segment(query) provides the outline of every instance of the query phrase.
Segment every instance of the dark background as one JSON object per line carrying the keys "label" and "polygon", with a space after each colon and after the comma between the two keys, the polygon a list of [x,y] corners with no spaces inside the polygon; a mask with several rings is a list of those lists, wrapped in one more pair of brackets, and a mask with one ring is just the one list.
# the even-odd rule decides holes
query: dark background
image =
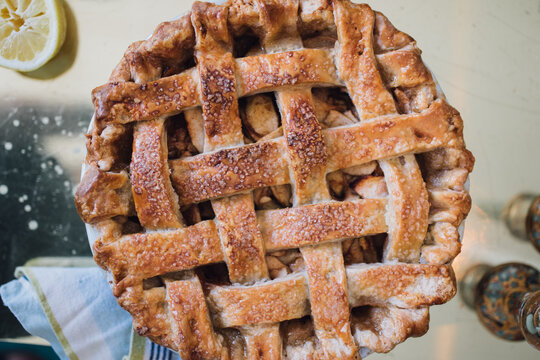
{"label": "dark background", "polygon": [[[78,173],[83,158],[84,136],[92,114],[91,104],[78,105],[70,104],[40,104],[35,101],[23,102],[19,99],[0,99],[0,285],[12,280],[15,268],[36,257],[47,256],[90,256],[90,252],[84,226],[76,212],[73,199],[73,192],[78,179]],[[0,338],[10,338],[26,335],[25,331],[3,302],[0,307]]]}

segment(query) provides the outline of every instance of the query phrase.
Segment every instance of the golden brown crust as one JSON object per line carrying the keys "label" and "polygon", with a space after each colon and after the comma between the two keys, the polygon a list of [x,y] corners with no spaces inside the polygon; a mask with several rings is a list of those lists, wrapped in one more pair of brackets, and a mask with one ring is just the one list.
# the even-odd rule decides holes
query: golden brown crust
{"label": "golden brown crust", "polygon": [[[376,59],[374,52],[374,42],[380,48],[387,50],[393,46],[411,43],[412,39],[403,36],[388,25],[385,18],[373,14],[367,5],[356,5],[348,3],[335,2],[335,17],[340,42],[338,67],[361,119],[366,120],[378,116],[395,113],[398,109],[424,111],[434,99],[430,92],[433,88],[431,77],[419,57],[419,52],[411,51],[409,46],[408,52],[398,51],[381,55]],[[385,260],[417,261],[420,254],[419,248],[422,244],[428,221],[427,191],[414,156],[408,155],[397,160],[380,160],[379,163],[384,173],[389,191],[389,206],[387,214],[388,237],[384,255]],[[445,146],[463,147],[462,138],[462,124],[456,111],[450,108],[444,111],[448,127],[446,131],[457,136]],[[423,81],[426,85],[426,91],[413,92],[408,100],[411,105],[405,106],[399,102],[397,106],[387,88],[422,85]],[[425,135],[424,128],[413,131],[419,139]],[[382,75],[377,70],[377,60],[381,60]],[[347,26],[348,21],[353,21],[357,26]],[[356,39],[351,44],[342,39]],[[379,35],[378,40],[373,41],[373,35]],[[408,189],[403,189],[405,177]],[[422,317],[415,320],[423,323]],[[392,342],[386,346],[393,347]]]}
{"label": "golden brown crust", "polygon": [[140,120],[146,120],[165,115],[172,115],[178,113],[182,110],[199,104],[199,91],[192,72],[188,71],[181,74],[147,83],[140,84],[132,82],[112,82],[97,88],[93,90],[92,95],[94,106],[96,110],[96,119],[104,122],[125,123]]}
{"label": "golden brown crust", "polygon": [[324,180],[327,162],[327,153],[321,130],[320,124],[315,116],[311,94],[309,90],[297,91],[281,91],[277,93],[277,100],[281,109],[284,132],[289,158],[289,166],[293,175],[291,182],[294,186],[293,202],[298,205],[326,200],[330,198],[326,184]]}
{"label": "golden brown crust", "polygon": [[387,228],[384,216],[386,205],[386,199],[370,199],[351,202],[327,202],[294,208],[279,210],[261,211],[257,213],[258,220],[267,250],[278,250],[316,244],[320,242],[371,235],[385,232]]}
{"label": "golden brown crust", "polygon": [[243,35],[247,31],[256,29],[260,26],[259,19],[258,9],[256,5],[256,0],[242,0],[240,1],[229,1],[227,4],[229,8],[228,21],[232,30],[235,35]]}
{"label": "golden brown crust", "polygon": [[[192,10],[192,21],[196,31],[196,55],[201,88],[202,112],[205,130],[204,151],[212,151],[227,147],[243,144],[243,137],[241,121],[239,116],[235,76],[234,60],[232,54],[232,40],[229,34],[227,18],[228,8],[202,3],[195,3]],[[228,268],[229,280],[234,283],[250,283],[268,278],[268,270],[265,260],[261,234],[257,226],[255,210],[251,193],[212,201],[222,246],[223,255]],[[255,322],[242,327],[241,332],[246,342],[246,354],[253,357],[270,359],[281,353],[281,344],[275,341],[279,335],[279,324],[261,324]],[[269,338],[268,342],[260,341],[264,338]]]}
{"label": "golden brown crust", "polygon": [[379,54],[388,51],[401,49],[414,42],[414,39],[407,34],[396,29],[391,23],[386,16],[379,12],[374,11],[375,16],[374,31],[374,41],[373,43],[375,52]]}
{"label": "golden brown crust", "polygon": [[[444,102],[437,101],[423,113],[404,116],[400,115],[379,118],[368,122],[356,124],[352,126],[326,129],[322,131],[328,159],[327,171],[333,171],[366,163],[373,160],[397,156],[407,153],[424,152],[455,143],[457,139],[457,126],[453,120],[455,111]],[[256,188],[289,183],[288,164],[286,157],[284,139],[280,138],[205,154],[198,155],[194,157],[169,161],[172,172],[172,182],[179,195],[180,204],[188,204]]]}
{"label": "golden brown crust", "polygon": [[85,174],[76,190],[76,200],[75,202],[77,210],[83,220],[88,223],[94,223],[116,216],[125,216],[130,215],[132,211],[132,207],[129,200],[130,198],[129,178],[126,172],[114,173],[116,172],[102,172],[92,164],[88,164],[85,169]]}
{"label": "golden brown crust", "polygon": [[328,171],[332,171],[366,163],[373,160],[382,159],[399,156],[408,153],[420,153],[451,145],[460,139],[454,120],[455,111],[449,105],[437,99],[426,111],[418,114],[404,115],[394,115],[384,116],[348,127],[332,128],[323,131],[328,153]]}
{"label": "golden brown crust", "polygon": [[329,243],[314,247],[308,246],[300,248],[305,264],[309,284],[311,311],[316,335],[326,356],[330,358],[351,359],[357,358],[357,346],[352,337],[349,319],[350,313],[349,303],[348,294],[348,280],[344,265],[341,244],[335,243]]}
{"label": "golden brown crust", "polygon": [[386,353],[392,350],[396,345],[411,336],[421,336],[427,332],[429,325],[429,313],[427,308],[421,308],[412,310],[408,309],[401,309],[393,307],[371,307],[359,314],[353,314],[352,319],[355,339],[358,343],[363,345],[368,354],[372,352],[382,353]]}
{"label": "golden brown crust", "polygon": [[85,163],[94,165],[102,171],[110,171],[119,172],[124,169],[130,160],[131,154],[131,144],[130,140],[133,128],[129,125],[125,126],[116,124],[104,125],[98,121],[94,117],[91,122],[86,142],[87,152]]}
{"label": "golden brown crust", "polygon": [[122,285],[119,290],[136,281],[175,271],[184,270],[215,262],[224,261],[215,224],[211,221],[205,221],[190,227],[166,232],[159,232],[125,235],[116,241],[106,245],[102,240],[97,240],[94,245],[94,256],[97,263],[110,271],[118,282],[123,281]]}
{"label": "golden brown crust", "polygon": [[177,228],[182,226],[182,219],[179,208],[177,194],[173,191],[169,176],[169,169],[167,159],[167,153],[166,136],[164,126],[164,118],[135,124],[133,147],[133,155],[130,167],[131,187],[136,210],[141,225],[150,230],[158,229]]}
{"label": "golden brown crust", "polygon": [[[375,17],[368,5],[364,4],[357,5],[348,2],[334,1],[334,9],[339,43],[337,51],[337,65],[341,76],[349,90],[353,90],[350,94],[362,120],[397,112],[391,95],[387,92],[377,68],[372,42],[374,21]],[[350,26],[350,24],[357,24],[357,26]]]}
{"label": "golden brown crust", "polygon": [[234,283],[251,283],[261,279],[268,278],[268,270],[265,262],[263,242],[258,226],[251,194],[242,194],[212,202],[222,243],[222,250],[228,267],[229,279]]}
{"label": "golden brown crust", "polygon": [[[266,325],[262,324],[257,326],[248,326],[241,329],[241,333],[245,340],[245,357],[249,359],[282,359],[282,341],[279,326],[272,324]],[[241,355],[239,359],[244,358]]]}
{"label": "golden brown crust", "polygon": [[241,121],[238,115],[238,109],[234,68],[234,61],[231,51],[232,47],[230,37],[227,28],[227,8],[196,2],[192,10],[192,22],[196,32],[196,40],[195,53],[198,64],[197,68],[199,74],[205,133],[205,140],[204,147],[205,151],[210,151],[227,146],[232,146],[242,144],[243,140],[241,129]]}
{"label": "golden brown crust", "polygon": [[199,280],[195,278],[188,280],[172,281],[167,284],[167,297],[172,316],[175,321],[172,322],[174,335],[181,340],[177,342],[179,355],[183,358],[198,358],[202,359],[213,358],[217,359],[221,357],[222,349],[222,345],[216,338],[211,321],[210,321],[204,295]]}
{"label": "golden brown crust", "polygon": [[168,347],[177,347],[174,335],[171,331],[171,322],[167,311],[166,288],[159,287],[143,291],[141,283],[139,286],[131,287],[117,298],[119,304],[131,314],[133,318],[133,328],[140,336],[148,336],[153,341]]}
{"label": "golden brown crust", "polygon": [[270,141],[247,145],[240,147],[222,150],[189,158],[170,161],[172,183],[178,193],[181,204],[188,204],[198,202],[228,194],[232,194],[258,187],[285,184],[289,182],[289,175],[284,150],[283,141],[270,140]]}
{"label": "golden brown crust", "polygon": [[[105,236],[94,244],[95,258],[99,265],[110,270],[118,282],[127,276],[149,278],[165,273],[189,269],[224,260],[217,227],[213,221],[204,221],[186,228],[168,231],[125,235],[112,242]],[[322,203],[303,207],[279,210],[259,211],[257,217],[264,243],[264,248],[269,251],[296,248],[303,245],[314,245],[319,243],[380,233],[386,230],[384,211],[386,199],[370,200],[343,202]],[[241,250],[247,252],[247,247]]]}
{"label": "golden brown crust", "polygon": [[332,5],[332,0],[299,0],[299,9],[300,7],[298,30],[302,36],[306,36],[319,33],[332,33],[335,29]]}
{"label": "golden brown crust", "polygon": [[[194,46],[195,38],[189,15],[186,15],[176,20],[161,23],[157,28],[149,39],[138,43],[127,51],[124,57],[129,64],[131,77],[135,82],[140,83],[151,81],[161,77],[163,73],[166,73],[176,68],[192,56],[192,50]],[[118,72],[115,71],[111,77],[111,81],[120,81],[113,76]]]}
{"label": "golden brown crust", "polygon": [[[357,359],[357,348],[352,338],[349,319],[350,311],[347,296],[346,276],[341,245],[337,243],[329,243],[320,245],[300,247],[309,285],[311,312],[316,336],[320,343],[322,352],[328,358]],[[300,90],[284,90],[276,92],[276,100],[282,115],[282,124],[286,141],[293,192],[293,206],[298,206],[331,200],[325,179],[328,156],[320,125],[315,114],[311,91],[298,89]],[[303,42],[297,32],[297,2],[288,0],[280,11],[274,11],[261,16],[261,22],[266,32],[262,38],[263,46],[267,52],[285,51],[291,48],[300,48]],[[274,9],[279,6],[273,1],[269,1]],[[284,32],[288,36],[281,36]]]}
{"label": "golden brown crust", "polygon": [[[349,284],[349,297],[352,304],[370,305],[375,306],[390,305],[402,308],[414,308],[419,306],[440,304],[446,302],[454,296],[456,291],[456,284],[452,270],[446,266],[411,264],[406,265],[400,264],[393,265],[373,264],[358,264],[347,267],[347,280]],[[362,284],[362,286],[354,286],[354,284]]]}
{"label": "golden brown crust", "polygon": [[328,86],[340,84],[335,67],[331,51],[324,49],[299,49],[299,50],[254,56],[238,59],[237,62],[241,95],[249,95],[257,92],[270,91],[295,86]]}
{"label": "golden brown crust", "polygon": [[392,159],[379,163],[384,173],[389,195],[389,211],[387,215],[388,237],[385,247],[383,257],[383,261],[400,261],[413,263],[419,261],[421,248],[427,231],[429,210],[428,194],[423,182],[422,175],[413,155],[408,154],[402,157]]}
{"label": "golden brown crust", "polygon": [[386,86],[394,88],[401,87],[413,87],[427,83],[432,81],[431,74],[422,61],[420,55],[420,50],[412,46],[407,48],[385,53],[377,56],[377,61],[380,66],[383,79]]}
{"label": "golden brown crust", "polygon": [[[170,116],[192,107],[200,105],[200,89],[196,83],[196,73],[192,69],[185,72],[142,84],[127,82],[111,82],[93,90],[93,101],[96,108],[96,118],[109,123],[122,123],[152,119],[158,116]],[[329,86],[342,84],[333,60],[333,52],[327,49],[300,49],[292,51],[257,55],[233,60],[233,66],[238,77],[236,88],[239,97],[247,96],[255,93],[273,91],[295,87]],[[404,49],[377,55],[377,61],[381,67],[386,86],[411,88],[432,81],[431,75],[421,60],[420,53],[416,47],[410,46]],[[383,91],[383,85],[378,79],[379,94]],[[365,84],[366,88],[374,84]],[[371,90],[375,97],[375,92]]]}
{"label": "golden brown crust", "polygon": [[292,0],[256,0],[257,7],[260,14],[259,19],[261,26],[261,32],[262,44],[266,51],[274,52],[274,50],[282,52],[289,49],[287,47],[301,47],[301,42],[297,28],[298,1]]}
{"label": "golden brown crust", "polygon": [[[96,109],[96,118],[107,123],[125,123],[134,121],[147,120],[160,116],[168,116],[176,114],[187,108],[201,105],[201,91],[210,91],[199,87],[197,81],[198,73],[191,69],[180,74],[155,80],[141,84],[130,82],[112,82],[94,89],[92,96],[94,105]],[[259,92],[267,91],[299,85],[308,87],[318,85],[336,85],[340,84],[333,61],[331,51],[324,49],[301,49],[301,50],[254,56],[236,59],[231,66],[229,58],[228,71],[235,71],[238,75],[238,83],[236,87],[239,96],[244,96]]]}
{"label": "golden brown crust", "polygon": [[[311,282],[308,290],[308,275],[310,271],[321,272],[317,270],[313,270],[308,267],[307,272],[297,273],[270,281],[249,286],[236,285],[230,286],[211,285],[207,299],[214,323],[219,327],[236,327],[251,324],[280,322],[287,320],[300,318],[312,312],[313,302],[325,306],[324,298],[331,296],[325,291],[340,291],[336,286],[328,288],[315,283],[315,293]],[[396,263],[391,265],[379,264],[357,264],[346,267],[346,282],[350,291],[338,297],[346,296],[351,306],[392,306],[407,309],[412,309],[428,305],[446,302],[453,297],[456,291],[456,285],[453,273],[447,266]],[[316,261],[310,263],[317,267],[325,267],[324,273],[333,279],[333,265],[326,262]],[[333,243],[323,246],[324,252],[315,251],[308,255],[321,256],[332,263],[333,256],[327,257],[326,250],[335,251]],[[322,315],[331,318],[340,316],[333,313],[337,308]],[[272,308],[267,308],[267,304],[273,304]],[[310,246],[303,249],[315,249]]]}
{"label": "golden brown crust", "polygon": [[[256,284],[248,287],[242,287],[238,286],[229,288],[216,286],[211,289],[208,296],[208,302],[213,315],[214,323],[220,327],[235,327],[252,324],[267,323],[274,323],[302,317],[309,312],[308,291],[307,284],[304,277],[300,275],[285,280],[269,282],[260,285]],[[269,309],[268,304],[273,304]]]}
{"label": "golden brown crust", "polygon": [[[160,25],[149,39],[131,44],[108,82],[92,92],[97,115],[88,134],[86,168],[75,200],[82,219],[96,225],[101,236],[94,246],[96,262],[113,274],[113,289],[121,306],[132,313],[135,331],[179,352],[184,359],[232,358],[297,359],[352,358],[374,351],[385,353],[409,336],[418,336],[427,331],[429,315],[425,306],[446,302],[455,294],[455,278],[448,264],[460,250],[458,227],[470,209],[470,197],[464,186],[475,160],[464,147],[462,119],[438,91],[413,39],[393,26],[384,15],[345,0],[231,0],[222,6],[196,2],[190,14]],[[268,125],[249,108],[242,129],[237,98],[274,92],[281,117],[266,100]],[[382,258],[376,256],[372,235],[388,233]],[[339,96],[344,91],[352,98],[326,104],[325,96]],[[226,263],[227,274],[220,273],[215,263]],[[342,87],[312,92],[312,87]],[[175,137],[179,127],[190,136]],[[184,227],[180,206],[185,213],[188,227]],[[191,136],[193,144],[180,144]],[[245,51],[235,47],[244,41]],[[374,256],[359,253],[371,249]],[[247,100],[254,107],[261,102]]]}

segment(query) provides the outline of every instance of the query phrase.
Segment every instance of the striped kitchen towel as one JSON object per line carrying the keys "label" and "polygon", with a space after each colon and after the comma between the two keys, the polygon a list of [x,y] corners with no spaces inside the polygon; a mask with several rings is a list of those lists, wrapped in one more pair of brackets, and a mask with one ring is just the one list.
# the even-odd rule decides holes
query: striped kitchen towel
{"label": "striped kitchen towel", "polygon": [[132,331],[131,316],[118,305],[105,278],[105,273],[97,267],[79,268],[51,267],[32,267],[26,266],[16,269],[16,279],[0,287],[0,294],[3,301],[10,309],[29,333],[47,340],[61,359],[160,360],[180,360],[178,354],[137,335]]}

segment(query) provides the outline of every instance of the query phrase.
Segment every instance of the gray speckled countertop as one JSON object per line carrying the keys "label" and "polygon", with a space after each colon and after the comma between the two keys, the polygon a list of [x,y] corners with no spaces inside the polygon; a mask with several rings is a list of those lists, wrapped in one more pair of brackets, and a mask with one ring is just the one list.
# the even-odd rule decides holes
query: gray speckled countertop
{"label": "gray speckled countertop", "polygon": [[[0,284],[12,279],[15,267],[24,264],[27,260],[39,256],[57,256],[90,255],[84,227],[76,212],[72,194],[77,181],[84,140],[82,135],[87,127],[93,109],[87,104],[73,105],[55,104],[46,104],[36,101],[11,98],[2,98],[0,102],[0,239]],[[12,337],[24,333],[7,309],[0,306],[0,337],[8,336]]]}

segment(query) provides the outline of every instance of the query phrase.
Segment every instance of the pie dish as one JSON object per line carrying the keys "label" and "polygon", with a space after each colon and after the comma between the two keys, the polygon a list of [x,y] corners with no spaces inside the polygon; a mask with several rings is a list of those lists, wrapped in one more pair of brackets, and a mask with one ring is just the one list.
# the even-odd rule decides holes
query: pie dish
{"label": "pie dish", "polygon": [[421,336],[428,330],[429,306],[446,302],[456,294],[456,283],[450,263],[461,249],[458,228],[470,210],[470,198],[465,185],[475,159],[465,147],[462,120],[458,112],[449,105],[424,64],[414,40],[368,6],[343,0],[232,0],[222,5],[196,2],[188,15],[159,25],[151,38],[131,44],[107,83],[92,92],[95,114],[87,139],[87,152],[82,179],[75,195],[80,217],[100,234],[93,247],[95,262],[111,273],[113,292],[121,306],[131,313],[136,332],[178,352],[183,359],[273,358],[300,359],[358,359],[372,352],[387,352],[410,336]]}

